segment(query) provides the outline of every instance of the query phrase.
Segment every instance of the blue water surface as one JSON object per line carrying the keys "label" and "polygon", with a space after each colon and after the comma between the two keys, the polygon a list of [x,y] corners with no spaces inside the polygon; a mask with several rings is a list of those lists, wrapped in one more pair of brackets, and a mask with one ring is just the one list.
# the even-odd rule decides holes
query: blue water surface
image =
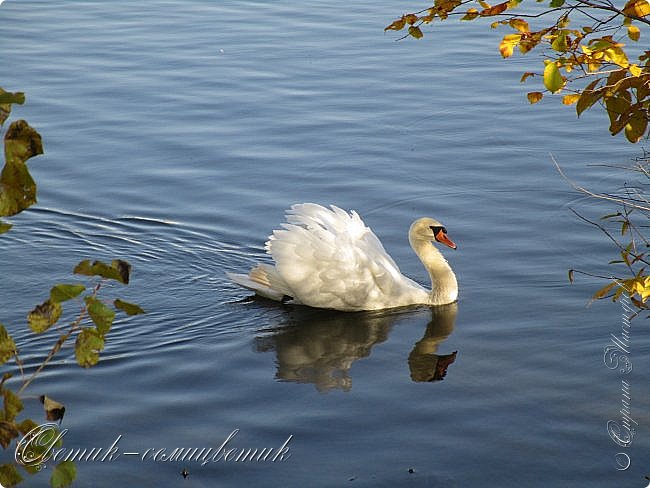
{"label": "blue water surface", "polygon": [[[603,280],[581,276],[571,286],[566,273],[571,268],[606,274],[617,251],[601,232],[572,214],[571,207],[592,219],[616,209],[577,194],[552,165],[554,157],[570,177],[593,190],[614,191],[630,176],[601,165],[629,163],[639,149],[607,134],[606,117],[596,109],[578,119],[553,96],[531,107],[524,94],[540,88],[537,80],[519,83],[521,73],[538,67],[538,57],[502,60],[496,47],[505,30],[491,30],[487,24],[435,23],[421,41],[401,40],[382,29],[404,11],[428,6],[361,0],[353,3],[224,1],[60,2],[6,0],[0,8],[2,88],[26,93],[27,104],[13,107],[12,120],[25,117],[43,136],[45,154],[28,162],[39,189],[39,204],[10,220],[15,228],[0,238],[0,320],[17,340],[27,369],[34,369],[56,338],[56,332],[35,338],[26,331],[25,314],[46,298],[52,284],[74,280],[71,270],[80,259],[125,259],[133,265],[131,284],[108,286],[102,293],[141,304],[147,315],[115,320],[99,365],[87,371],[77,367],[69,345],[26,391],[26,416],[43,417],[36,397],[44,393],[66,404],[65,447],[108,448],[117,440],[120,455],[104,461],[76,462],[78,487],[136,486],[389,487],[402,486],[453,487],[646,486],[650,467],[649,335],[643,318],[632,322],[630,375],[606,368],[602,355],[613,334],[621,335],[624,308],[611,302],[586,305]],[[226,281],[225,271],[243,271],[265,258],[263,243],[291,204],[307,200],[357,210],[407,275],[425,284],[428,276],[410,249],[405,235],[413,219],[426,215],[442,220],[459,250],[445,252],[462,287],[457,307],[345,314],[288,307],[258,300]],[[617,445],[607,433],[607,421],[621,421],[622,379],[627,381],[636,434],[630,448]],[[178,448],[220,448],[221,454],[208,462],[163,458]],[[222,456],[225,449],[274,448],[275,460],[236,461]],[[22,486],[45,486],[55,462],[25,480]],[[437,363],[458,351],[443,380],[432,381]],[[628,470],[616,469],[622,451],[631,459]],[[1,462],[13,462],[13,450],[4,450]],[[70,303],[68,318],[79,308]]]}

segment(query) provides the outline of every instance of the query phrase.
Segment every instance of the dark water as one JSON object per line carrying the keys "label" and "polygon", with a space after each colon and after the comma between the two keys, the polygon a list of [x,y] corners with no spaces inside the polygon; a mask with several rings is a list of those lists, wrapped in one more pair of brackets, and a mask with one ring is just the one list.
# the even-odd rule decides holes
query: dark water
{"label": "dark water", "polygon": [[[65,403],[66,447],[109,447],[120,434],[118,459],[78,464],[78,486],[356,486],[507,487],[536,486],[643,487],[650,472],[649,337],[644,319],[633,322],[631,374],[624,376],[604,366],[603,351],[613,333],[620,335],[623,309],[609,302],[585,306],[600,281],[584,278],[569,286],[568,268],[600,271],[616,252],[596,229],[576,219],[571,206],[592,217],[610,212],[576,195],[552,166],[551,153],[571,176],[596,190],[620,187],[623,176],[591,163],[627,163],[637,150],[607,135],[602,114],[586,114],[580,123],[555,100],[529,107],[518,76],[536,60],[501,60],[495,47],[499,35],[485,26],[438,25],[424,40],[399,42],[381,30],[406,8],[391,2],[179,2],[7,2],[0,7],[3,89],[26,91],[28,103],[15,109],[14,118],[25,118],[43,134],[46,153],[29,164],[40,190],[39,205],[13,219],[14,229],[1,238],[0,320],[15,336],[28,366],[36,363],[53,339],[25,334],[25,313],[45,298],[52,284],[69,280],[72,267],[82,259],[127,259],[133,266],[133,283],[106,291],[142,305],[148,314],[115,322],[99,366],[86,371],[75,366],[71,347],[28,390],[29,395],[47,394]],[[425,283],[427,275],[407,245],[406,233],[411,221],[426,214],[442,221],[460,249],[446,253],[459,278],[461,293],[457,307],[346,314],[286,307],[255,299],[225,281],[224,271],[242,271],[264,257],[263,243],[290,204],[306,200],[358,210],[406,274]],[[218,448],[238,429],[228,448],[275,448],[276,461],[162,461],[160,448]],[[606,431],[607,421],[621,419],[621,379],[628,380],[636,435],[630,448],[617,447]],[[52,465],[23,486],[44,486]],[[630,469],[617,471],[616,453],[629,455]],[[37,402],[26,400],[28,414],[39,415]]]}

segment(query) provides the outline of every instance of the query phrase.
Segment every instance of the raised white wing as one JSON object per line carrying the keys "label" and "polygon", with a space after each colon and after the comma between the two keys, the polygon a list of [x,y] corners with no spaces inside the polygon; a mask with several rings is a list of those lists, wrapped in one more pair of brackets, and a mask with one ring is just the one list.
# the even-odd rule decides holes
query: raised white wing
{"label": "raised white wing", "polygon": [[316,204],[306,203],[292,206],[287,213],[287,223],[282,224],[283,229],[274,231],[265,247],[275,262],[275,270],[297,302],[310,306],[343,310],[364,310],[385,308],[393,305],[405,294],[427,293],[424,289],[411,280],[403,276],[392,258],[387,254],[378,238],[364,223],[356,212],[348,213],[333,205],[329,209]]}

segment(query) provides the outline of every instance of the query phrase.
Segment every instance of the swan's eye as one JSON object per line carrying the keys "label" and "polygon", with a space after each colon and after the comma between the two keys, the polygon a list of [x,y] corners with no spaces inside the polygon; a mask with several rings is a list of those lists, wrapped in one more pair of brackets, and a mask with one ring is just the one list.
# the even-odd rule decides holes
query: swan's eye
{"label": "swan's eye", "polygon": [[443,234],[447,234],[447,231],[445,227],[443,226],[430,226],[430,228],[433,232],[435,237],[436,236],[438,235],[441,230]]}

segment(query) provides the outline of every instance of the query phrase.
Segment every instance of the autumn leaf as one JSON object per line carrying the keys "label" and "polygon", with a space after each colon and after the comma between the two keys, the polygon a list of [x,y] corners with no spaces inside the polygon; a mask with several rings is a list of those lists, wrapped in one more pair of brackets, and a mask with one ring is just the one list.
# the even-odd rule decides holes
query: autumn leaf
{"label": "autumn leaf", "polygon": [[579,94],[568,94],[570,95],[565,95],[562,100],[563,105],[571,105],[575,103],[579,100],[581,95]]}
{"label": "autumn leaf", "polygon": [[640,40],[640,30],[637,26],[631,25],[629,25],[627,30],[628,36],[631,40],[636,41]]}
{"label": "autumn leaf", "polygon": [[504,2],[490,7],[485,8],[480,12],[480,16],[485,17],[498,15],[502,13],[508,9],[508,2]]}
{"label": "autumn leaf", "polygon": [[543,93],[539,92],[531,92],[527,94],[528,101],[532,104],[534,104],[540,101],[543,97]]}
{"label": "autumn leaf", "polygon": [[522,37],[522,34],[509,34],[504,36],[499,46],[499,50],[504,59],[512,56],[514,49],[519,43]]}
{"label": "autumn leaf", "polygon": [[408,14],[403,17],[404,21],[410,25],[412,25],[416,22],[418,21],[418,16],[414,14]]}
{"label": "autumn leaf", "polygon": [[555,62],[551,61],[546,64],[544,71],[544,85],[550,92],[555,93],[561,90],[564,85],[564,81]]}
{"label": "autumn leaf", "polygon": [[423,36],[423,34],[419,27],[415,26],[410,26],[408,30],[409,34],[410,35],[416,39],[421,39]]}
{"label": "autumn leaf", "polygon": [[623,14],[627,15],[639,17],[644,17],[650,14],[650,5],[647,0],[629,0],[626,4],[623,9]]}
{"label": "autumn leaf", "polygon": [[472,20],[476,18],[480,15],[478,10],[474,8],[470,8],[466,13],[460,20],[463,21],[467,21]]}
{"label": "autumn leaf", "polygon": [[522,19],[516,18],[508,20],[508,23],[511,27],[522,33],[526,33],[530,31],[530,30],[528,22],[527,22]]}
{"label": "autumn leaf", "polygon": [[401,19],[396,20],[391,24],[384,29],[384,31],[391,30],[399,31],[400,30],[404,28],[406,22],[404,18],[405,17],[399,18]]}

